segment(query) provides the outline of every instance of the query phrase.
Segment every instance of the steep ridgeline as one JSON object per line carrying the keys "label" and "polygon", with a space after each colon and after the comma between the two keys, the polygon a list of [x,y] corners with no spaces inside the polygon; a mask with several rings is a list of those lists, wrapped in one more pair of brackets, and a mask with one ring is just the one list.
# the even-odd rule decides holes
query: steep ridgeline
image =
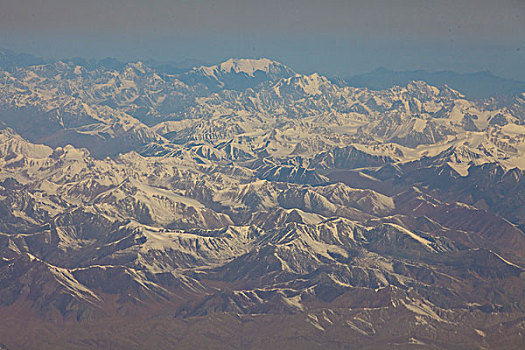
{"label": "steep ridgeline", "polygon": [[350,345],[360,348],[519,348],[523,343],[525,321],[525,94],[503,104],[493,99],[470,101],[457,91],[417,82],[377,92],[335,84],[319,74],[301,75],[282,64],[266,59],[231,59],[215,66],[199,67],[177,74],[162,73],[144,63],[81,65],[72,61],[10,63],[0,74],[0,310],[0,348],[228,348],[343,348]]}

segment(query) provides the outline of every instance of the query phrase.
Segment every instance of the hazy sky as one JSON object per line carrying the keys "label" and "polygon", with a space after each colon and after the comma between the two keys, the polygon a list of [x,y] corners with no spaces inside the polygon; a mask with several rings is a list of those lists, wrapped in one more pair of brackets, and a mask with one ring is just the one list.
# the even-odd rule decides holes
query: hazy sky
{"label": "hazy sky", "polygon": [[338,74],[344,76],[371,70],[380,66],[398,70],[414,69],[470,71],[489,70],[499,75],[525,80],[525,0],[364,0],[360,1],[344,0],[213,0],[0,0],[0,46],[15,50],[46,56],[59,57],[81,56],[86,57],[151,58],[159,60],[172,60],[197,59],[213,63],[229,57],[268,57],[277,59],[302,72],[318,71],[330,75]]}

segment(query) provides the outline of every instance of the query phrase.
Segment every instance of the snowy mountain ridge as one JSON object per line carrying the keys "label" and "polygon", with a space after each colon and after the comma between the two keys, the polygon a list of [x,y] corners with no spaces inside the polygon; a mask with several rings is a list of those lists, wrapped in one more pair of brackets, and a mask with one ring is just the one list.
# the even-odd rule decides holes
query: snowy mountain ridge
{"label": "snowy mountain ridge", "polygon": [[[54,329],[49,320],[71,327],[102,329],[112,337],[120,326],[129,327],[129,319],[141,319],[137,335],[159,325],[191,333],[201,329],[197,343],[220,339],[220,346],[237,342],[239,334],[245,334],[250,345],[261,333],[281,331],[283,342],[300,337],[307,344],[355,344],[364,348],[408,347],[416,344],[442,349],[462,347],[466,342],[482,348],[517,347],[522,344],[525,280],[525,126],[523,95],[504,103],[494,99],[470,100],[456,90],[416,81],[379,92],[337,84],[319,74],[303,75],[268,59],[232,59],[220,64],[178,73],[162,73],[142,61],[117,67],[85,66],[67,60],[0,70],[0,309],[8,316],[0,319],[0,336],[19,318]],[[59,347],[83,346],[82,331],[66,337],[53,339]],[[124,348],[127,337],[108,340],[110,344]],[[166,337],[166,348],[172,348],[181,338]],[[27,340],[5,337],[17,346]]]}

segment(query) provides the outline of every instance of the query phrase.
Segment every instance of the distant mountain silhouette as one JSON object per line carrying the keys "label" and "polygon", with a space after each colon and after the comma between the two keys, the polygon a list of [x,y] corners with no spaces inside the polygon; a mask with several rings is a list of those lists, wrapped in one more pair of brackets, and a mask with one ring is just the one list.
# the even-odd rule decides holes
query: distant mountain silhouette
{"label": "distant mountain silhouette", "polygon": [[[134,60],[123,60],[111,57],[99,59],[89,59],[78,57],[53,59],[49,58],[47,59],[29,54],[25,53],[20,53],[0,47],[0,70],[12,71],[17,68],[24,68],[36,65],[41,65],[54,62],[58,60],[68,63],[72,63],[83,67],[90,70],[100,68],[114,70],[121,70],[129,63]],[[194,67],[202,66],[207,64],[207,62],[195,59],[187,59],[180,61],[168,61],[166,62],[149,59],[143,61],[159,72],[169,74],[179,74],[184,73],[190,70]]]}
{"label": "distant mountain silhouette", "polygon": [[440,86],[447,85],[452,88],[459,91],[469,98],[486,98],[496,96],[504,96],[515,95],[525,92],[525,82],[508,79],[496,76],[488,71],[483,71],[472,73],[459,73],[451,71],[447,71],[431,72],[423,70],[405,71],[396,72],[385,68],[378,68],[371,72],[357,75],[345,80],[350,85],[356,87],[364,87],[375,90],[381,90],[390,88],[395,85],[404,86],[411,81],[417,80],[421,80],[433,85]]}
{"label": "distant mountain silhouette", "polygon": [[16,53],[10,50],[5,49],[0,47],[0,69],[6,70],[10,70],[19,67],[27,67],[35,65],[45,64],[45,59],[24,53]]}

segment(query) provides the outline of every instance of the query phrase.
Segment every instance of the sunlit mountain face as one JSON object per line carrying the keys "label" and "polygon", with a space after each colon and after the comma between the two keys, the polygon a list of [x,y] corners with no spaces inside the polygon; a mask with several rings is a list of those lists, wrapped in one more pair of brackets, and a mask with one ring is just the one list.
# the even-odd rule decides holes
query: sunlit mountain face
{"label": "sunlit mountain face", "polygon": [[447,85],[415,81],[381,90],[355,86],[314,73],[303,76],[284,64],[267,59],[230,59],[216,65],[177,70],[142,62],[67,60],[45,60],[4,51],[0,57],[0,349],[290,348],[431,349],[520,349],[525,329],[525,91],[503,96],[473,99]]}

